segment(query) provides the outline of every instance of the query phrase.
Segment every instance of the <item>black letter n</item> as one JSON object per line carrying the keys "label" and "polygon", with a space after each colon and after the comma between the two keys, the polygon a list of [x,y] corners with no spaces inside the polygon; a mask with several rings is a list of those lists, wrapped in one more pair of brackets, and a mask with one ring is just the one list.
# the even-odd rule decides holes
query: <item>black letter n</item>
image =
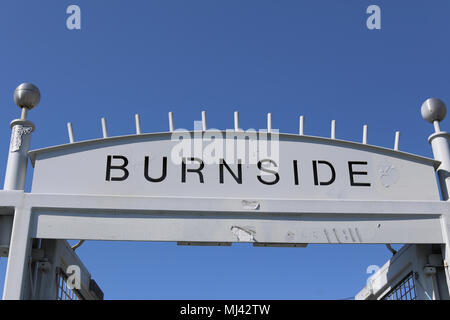
{"label": "black letter n", "polygon": [[[121,181],[126,180],[129,175],[129,171],[125,168],[128,164],[128,160],[126,157],[118,155],[113,156],[109,155],[107,156],[106,175],[106,181]],[[122,170],[124,174],[120,177],[111,177],[111,169]],[[123,160],[123,164],[120,166],[115,165],[111,165],[112,158],[113,159],[119,159]]]}

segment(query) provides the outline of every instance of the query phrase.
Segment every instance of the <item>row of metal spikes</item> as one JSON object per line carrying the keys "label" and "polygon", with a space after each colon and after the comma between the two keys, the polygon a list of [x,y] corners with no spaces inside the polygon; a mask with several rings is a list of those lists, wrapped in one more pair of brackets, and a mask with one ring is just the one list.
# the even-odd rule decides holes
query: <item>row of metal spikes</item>
{"label": "row of metal spikes", "polygon": [[[102,117],[101,120],[103,138],[108,138],[108,133],[107,129],[106,118]],[[73,132],[72,123],[68,121],[67,125],[70,144],[75,141]],[[135,114],[136,134],[142,134],[140,122],[140,118],[139,114]],[[202,128],[203,132],[207,130],[206,111],[202,111],[201,116]],[[239,115],[238,111],[234,111],[234,130],[239,132]],[[368,136],[368,126],[363,124],[363,131],[362,144],[367,144]],[[169,124],[169,131],[173,133],[174,129],[173,112],[168,112]],[[272,114],[268,112],[267,117],[267,132],[270,133],[272,132]],[[299,116],[299,135],[304,135],[304,116]],[[336,139],[336,121],[332,119],[331,124],[331,139]],[[395,135],[394,150],[399,150],[400,132],[396,130]]]}

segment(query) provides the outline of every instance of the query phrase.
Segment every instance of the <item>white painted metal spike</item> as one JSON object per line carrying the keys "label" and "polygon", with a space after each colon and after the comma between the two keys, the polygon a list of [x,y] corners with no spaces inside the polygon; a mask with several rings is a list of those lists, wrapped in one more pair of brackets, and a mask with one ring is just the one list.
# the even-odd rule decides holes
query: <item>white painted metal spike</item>
{"label": "white painted metal spike", "polygon": [[234,129],[235,131],[239,131],[239,113],[240,112],[236,111],[234,113]]}
{"label": "white painted metal spike", "polygon": [[272,115],[273,114],[269,113],[267,115],[267,132],[270,133],[272,132]]}
{"label": "white painted metal spike", "polygon": [[363,125],[363,135],[362,142],[363,144],[367,144],[368,138],[368,127],[367,125]]}
{"label": "white painted metal spike", "polygon": [[168,113],[169,125],[169,131],[172,132],[174,131],[174,128],[173,113],[171,112]]}
{"label": "white painted metal spike", "polygon": [[332,120],[331,123],[331,139],[336,139],[336,120]]}
{"label": "white painted metal spike", "polygon": [[107,138],[108,136],[107,128],[106,119],[107,118],[103,117],[101,119],[102,128],[103,138]]}
{"label": "white painted metal spike", "polygon": [[394,150],[398,151],[399,149],[400,135],[400,131],[396,131],[395,133],[395,137]]}
{"label": "white painted metal spike", "polygon": [[206,111],[202,111],[202,131],[206,131],[207,129],[206,115]]}
{"label": "white painted metal spike", "polygon": [[69,141],[70,143],[74,143],[74,138],[72,124],[73,123],[69,122],[67,124],[68,133],[69,137]]}
{"label": "white painted metal spike", "polygon": [[304,115],[300,116],[299,121],[299,135],[304,135],[304,116],[302,116]]}
{"label": "white painted metal spike", "polygon": [[136,134],[139,134],[137,135],[141,134],[141,129],[140,118],[139,114],[135,114],[135,118],[136,130]]}

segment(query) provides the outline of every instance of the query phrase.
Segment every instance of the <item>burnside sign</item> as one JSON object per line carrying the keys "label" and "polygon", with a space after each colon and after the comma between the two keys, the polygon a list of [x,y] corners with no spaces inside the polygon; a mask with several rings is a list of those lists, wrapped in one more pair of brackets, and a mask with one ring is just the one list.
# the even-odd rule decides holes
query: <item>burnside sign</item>
{"label": "burnside sign", "polygon": [[[276,139],[255,135],[255,139],[247,139],[237,133],[233,139],[211,139],[195,140],[192,132],[186,132],[181,140],[168,133],[138,135],[96,140],[43,149],[30,152],[34,170],[32,193],[85,194],[137,196],[192,197],[252,199],[325,199],[372,200],[439,200],[434,168],[437,164],[434,160],[387,149],[338,140],[283,134],[276,135]],[[187,147],[196,145],[197,149],[187,151]],[[243,142],[239,147],[235,145],[236,141]],[[257,148],[252,148],[252,141],[256,143]],[[227,143],[228,148],[219,149]],[[269,151],[263,149],[268,146]],[[210,147],[215,143],[215,148]]]}
{"label": "burnside sign", "polygon": [[[106,181],[124,181],[128,179],[130,172],[128,168],[129,162],[128,158],[123,155],[107,155],[106,160]],[[331,185],[336,180],[336,171],[332,163],[324,160],[312,160],[312,175],[315,186]],[[257,167],[261,173],[255,176],[259,182],[266,185],[276,185],[280,180],[280,176],[278,172],[278,165],[273,159],[262,159],[257,162]],[[202,159],[193,157],[182,157],[180,177],[181,177],[181,183],[187,183],[187,173],[191,173],[196,174],[199,183],[205,183],[205,179],[203,171],[205,167],[205,163]],[[225,172],[238,184],[243,184],[243,179],[242,160],[238,158],[235,172],[223,158],[219,159],[217,178],[221,184],[225,184]],[[150,177],[150,163],[149,156],[145,156],[144,161],[143,176],[148,182],[155,183],[162,183],[167,177],[167,156],[163,156],[161,160],[161,172],[157,173],[155,177]],[[350,186],[356,186],[371,187],[371,182],[355,182],[355,176],[360,175],[368,175],[367,171],[356,171],[354,166],[367,166],[368,163],[364,161],[348,161],[348,170]],[[292,160],[292,167],[293,171],[291,177],[293,184],[298,185],[300,184],[298,165],[298,160]],[[319,174],[318,165],[324,165],[329,169],[327,181],[319,181]],[[121,165],[112,165],[113,160],[117,160],[121,161]],[[196,168],[188,168],[188,162],[195,164]],[[113,171],[116,171],[116,176],[113,176]],[[268,175],[272,176],[268,178],[263,177]],[[270,167],[264,166],[267,163]]]}

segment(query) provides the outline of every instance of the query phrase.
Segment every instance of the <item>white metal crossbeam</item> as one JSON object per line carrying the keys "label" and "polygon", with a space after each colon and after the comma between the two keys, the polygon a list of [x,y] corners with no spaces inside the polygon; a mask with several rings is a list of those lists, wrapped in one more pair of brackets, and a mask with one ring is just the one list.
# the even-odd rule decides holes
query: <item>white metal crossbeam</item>
{"label": "white metal crossbeam", "polygon": [[282,200],[187,198],[103,196],[81,195],[34,194],[12,191],[0,191],[0,203],[31,208],[31,217],[30,238],[111,240],[168,241],[291,243],[444,243],[442,229],[442,218],[449,215],[450,203],[441,201],[349,201],[327,200],[326,212],[322,200]]}

